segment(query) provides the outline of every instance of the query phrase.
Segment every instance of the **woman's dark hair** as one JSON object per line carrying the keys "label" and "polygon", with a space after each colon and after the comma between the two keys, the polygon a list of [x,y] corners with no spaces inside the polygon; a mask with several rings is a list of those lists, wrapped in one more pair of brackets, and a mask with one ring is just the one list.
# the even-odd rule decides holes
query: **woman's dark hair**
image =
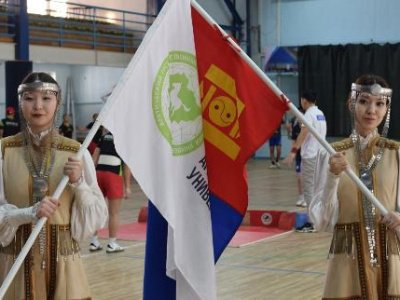
{"label": "woman's dark hair", "polygon": [[29,74],[23,79],[22,84],[31,83],[37,81],[45,82],[49,83],[53,83],[58,85],[57,81],[51,76],[49,74],[42,72],[33,72]]}
{"label": "woman's dark hair", "polygon": [[389,88],[389,86],[387,82],[381,77],[376,75],[370,74],[364,74],[357,78],[355,82],[356,84],[365,85],[369,85],[378,84],[382,87],[387,88]]}

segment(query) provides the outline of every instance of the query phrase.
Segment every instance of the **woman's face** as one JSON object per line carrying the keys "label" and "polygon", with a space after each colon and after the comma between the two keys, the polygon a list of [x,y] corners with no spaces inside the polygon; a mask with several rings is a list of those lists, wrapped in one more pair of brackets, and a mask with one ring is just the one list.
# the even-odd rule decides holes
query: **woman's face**
{"label": "woman's face", "polygon": [[28,91],[24,92],[21,100],[21,109],[24,117],[26,121],[30,126],[34,133],[38,133],[49,128],[53,125],[53,121],[57,107],[57,98],[54,92],[48,91]]}
{"label": "woman's face", "polygon": [[387,107],[386,100],[382,99],[381,96],[377,96],[367,93],[361,93],[358,97],[356,101],[355,108],[355,124],[357,132],[362,136],[366,136],[377,128],[384,118],[387,111]]}

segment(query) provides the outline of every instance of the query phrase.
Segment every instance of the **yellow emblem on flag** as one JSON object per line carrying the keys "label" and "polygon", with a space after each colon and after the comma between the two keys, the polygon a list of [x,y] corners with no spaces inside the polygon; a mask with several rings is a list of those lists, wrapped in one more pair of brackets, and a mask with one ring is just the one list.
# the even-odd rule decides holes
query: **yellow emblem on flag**
{"label": "yellow emblem on flag", "polygon": [[205,139],[216,147],[234,161],[240,152],[240,147],[236,140],[240,137],[239,122],[239,118],[245,107],[244,103],[240,99],[237,94],[236,86],[236,82],[231,76],[215,65],[211,65],[204,77],[207,81],[208,88],[205,92],[205,83],[203,80],[200,85],[200,94],[202,101],[202,107],[204,118],[203,122]]}

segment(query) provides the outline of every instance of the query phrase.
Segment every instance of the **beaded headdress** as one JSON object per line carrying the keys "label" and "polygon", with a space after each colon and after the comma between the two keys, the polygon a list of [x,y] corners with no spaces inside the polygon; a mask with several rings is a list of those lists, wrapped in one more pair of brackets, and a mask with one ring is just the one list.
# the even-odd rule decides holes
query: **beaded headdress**
{"label": "beaded headdress", "polygon": [[60,101],[61,97],[61,92],[60,88],[57,83],[42,82],[41,80],[37,79],[34,82],[30,83],[24,83],[19,85],[18,88],[18,96],[21,98],[24,92],[33,91],[52,92],[57,96],[57,100]]}
{"label": "beaded headdress", "polygon": [[371,85],[364,85],[353,83],[352,84],[351,88],[352,94],[352,98],[364,92],[369,93],[375,96],[381,96],[387,99],[390,104],[392,93],[392,89],[382,87],[379,83],[375,83]]}
{"label": "beaded headdress", "polygon": [[354,124],[355,118],[354,114],[356,101],[358,97],[361,93],[368,93],[375,96],[380,96],[386,103],[388,108],[384,125],[383,127],[381,136],[386,137],[388,132],[390,120],[390,116],[391,108],[390,110],[392,94],[392,89],[382,87],[379,83],[375,83],[371,85],[364,85],[352,83],[351,88],[351,96],[350,101],[351,101],[350,105],[351,105],[353,129],[354,131]]}

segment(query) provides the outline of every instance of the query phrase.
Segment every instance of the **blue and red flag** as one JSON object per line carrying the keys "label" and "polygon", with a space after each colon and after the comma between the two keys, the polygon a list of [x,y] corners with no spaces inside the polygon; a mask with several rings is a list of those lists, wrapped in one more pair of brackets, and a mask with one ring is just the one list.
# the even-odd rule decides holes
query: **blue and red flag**
{"label": "blue and red flag", "polygon": [[287,107],[286,103],[269,88],[241,57],[239,47],[232,47],[217,27],[212,26],[192,7],[192,17],[203,114],[203,122],[208,181],[210,193],[214,251],[215,259],[217,260],[239,227],[246,212],[248,204],[248,191],[245,165],[247,161],[254,153],[273,133],[280,124]]}

